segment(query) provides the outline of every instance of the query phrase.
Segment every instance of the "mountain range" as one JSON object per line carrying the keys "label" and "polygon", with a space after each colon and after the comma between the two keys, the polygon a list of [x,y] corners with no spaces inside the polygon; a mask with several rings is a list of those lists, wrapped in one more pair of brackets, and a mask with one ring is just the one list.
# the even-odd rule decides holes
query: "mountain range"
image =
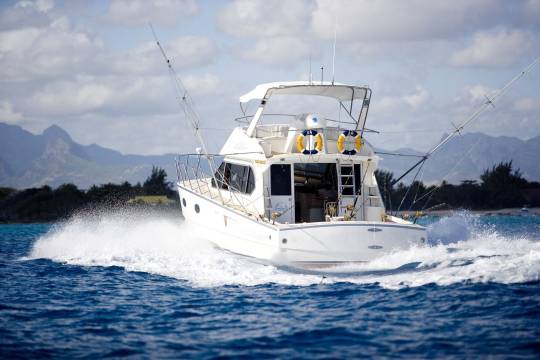
{"label": "mountain range", "polygon": [[175,175],[174,164],[174,154],[168,154],[156,156],[124,155],[117,151],[94,144],[90,145],[83,145],[76,143],[66,131],[56,125],[49,127],[41,135],[35,135],[16,125],[9,125],[0,123],[0,186],[6,186],[18,188],[37,187],[45,184],[54,187],[64,183],[72,183],[82,188],[88,188],[94,184],[119,183],[126,181],[133,183],[143,181],[151,172],[152,166],[158,166],[165,169],[170,176]]}
{"label": "mountain range", "polygon": [[[125,155],[117,151],[94,144],[90,145],[77,144],[66,131],[55,125],[48,128],[40,135],[32,134],[19,126],[0,123],[0,185],[18,188],[37,187],[45,184],[54,187],[64,183],[73,183],[82,188],[88,188],[94,184],[130,182],[134,183],[143,181],[150,174],[152,166],[164,168],[169,175],[169,180],[174,180],[174,154],[149,156],[141,155]],[[523,176],[530,181],[540,181],[540,135],[526,141],[511,137],[494,137],[479,133],[469,133],[455,138],[428,160],[420,173],[419,179],[425,182],[436,182],[444,179],[451,183],[458,183],[463,180],[477,180],[483,171],[503,161],[513,161],[514,168],[519,168]],[[419,159],[381,154],[380,168],[392,171],[397,176]],[[408,148],[388,152],[419,155],[424,153]],[[380,148],[379,152],[387,152]]]}
{"label": "mountain range", "polygon": [[[523,177],[530,181],[540,181],[540,135],[525,141],[514,137],[503,136],[495,137],[480,133],[467,133],[455,137],[442,147],[429,158],[419,173],[419,179],[427,183],[433,183],[445,180],[450,183],[458,184],[464,180],[479,180],[480,175],[486,170],[502,162],[512,161],[513,169],[519,169]],[[380,168],[394,172],[396,178],[416,162],[420,158],[410,158],[380,154],[383,159],[380,163]],[[402,148],[390,152],[397,153],[421,156],[425,153],[408,148]],[[416,171],[416,169],[406,178],[410,182]]]}

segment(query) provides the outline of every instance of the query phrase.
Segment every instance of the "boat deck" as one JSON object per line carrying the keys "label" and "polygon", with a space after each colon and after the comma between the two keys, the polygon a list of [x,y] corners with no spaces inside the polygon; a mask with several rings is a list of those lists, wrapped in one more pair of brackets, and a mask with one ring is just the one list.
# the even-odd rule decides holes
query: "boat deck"
{"label": "boat deck", "polygon": [[249,216],[257,217],[244,206],[239,203],[237,199],[234,198],[234,195],[228,199],[223,196],[218,190],[210,186],[211,179],[207,178],[200,178],[196,179],[193,179],[181,181],[178,183],[183,187],[189,189],[198,194],[222,204],[228,208]]}

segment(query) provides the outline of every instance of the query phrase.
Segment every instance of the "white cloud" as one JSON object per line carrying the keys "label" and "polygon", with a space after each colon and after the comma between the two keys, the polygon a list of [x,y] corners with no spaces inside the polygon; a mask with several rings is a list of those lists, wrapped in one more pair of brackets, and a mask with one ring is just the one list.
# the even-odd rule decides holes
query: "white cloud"
{"label": "white cloud", "polygon": [[[27,109],[31,115],[43,117],[63,117],[82,116],[99,113],[111,115],[115,114],[124,116],[129,115],[141,116],[145,114],[151,116],[162,114],[178,113],[176,94],[171,80],[167,75],[159,76],[123,76],[111,75],[109,76],[80,76],[75,79],[53,82],[46,85],[31,95],[25,103]],[[213,74],[205,74],[201,75],[186,75],[181,77],[190,94],[194,97],[223,93],[223,88],[221,80]]]}
{"label": "white cloud", "polygon": [[[398,109],[404,110],[407,107],[414,110],[426,105],[426,104],[430,98],[430,94],[424,87],[420,86],[416,86],[414,90],[407,94],[395,95],[390,95],[384,96],[378,99],[376,98],[373,105],[373,110],[380,112],[387,112],[394,111]],[[405,88],[400,90],[406,90]]]}
{"label": "white cloud", "polygon": [[14,110],[12,105],[9,101],[5,100],[1,100],[0,103],[0,122],[11,123],[15,123],[19,121],[22,117],[22,114]]}
{"label": "white cloud", "polygon": [[261,37],[290,36],[301,33],[305,33],[309,28],[309,17],[314,4],[304,0],[293,0],[284,2],[280,0],[236,0],[226,5],[222,10],[218,16],[218,25],[227,34],[239,37]]}
{"label": "white cloud", "polygon": [[458,51],[453,54],[450,60],[450,64],[456,66],[477,66],[494,67],[509,66],[518,62],[531,53],[533,49],[537,48],[535,41],[532,35],[526,32],[519,30],[503,30],[493,32],[479,32],[475,34],[471,44],[465,48]]}
{"label": "white cloud", "polygon": [[87,144],[94,143],[120,151],[126,154],[161,154],[170,153],[193,152],[197,145],[195,136],[184,120],[182,115],[178,112],[168,114],[156,114],[152,116],[132,114],[128,116],[124,115],[94,114],[85,115],[76,121],[56,122],[62,127],[68,130],[75,140],[80,143]]}
{"label": "white cloud", "polygon": [[[99,39],[95,38],[84,32],[72,29],[67,18],[60,17],[53,20],[48,27],[40,28],[31,27],[0,32],[0,77],[5,81],[23,81],[43,79],[54,79],[60,76],[67,76],[83,73],[90,74],[163,74],[164,64],[159,50],[154,42],[143,43],[129,50],[115,53],[107,50]],[[177,68],[206,65],[214,60],[218,50],[216,44],[209,38],[202,36],[180,36],[165,43],[164,47],[173,63]]]}
{"label": "white cloud", "polygon": [[452,37],[466,33],[474,29],[480,24],[497,24],[504,16],[509,17],[504,12],[504,1],[496,0],[483,0],[473,1],[465,0],[443,1],[433,1],[419,0],[403,1],[383,0],[379,1],[363,0],[319,0],[312,17],[312,27],[316,34],[322,38],[331,39],[334,33],[334,28],[337,24],[338,35],[340,39],[357,41],[362,40],[375,40],[392,41],[438,39]]}
{"label": "white cloud", "polygon": [[[176,102],[175,93],[159,51],[153,42],[140,43],[141,39],[149,39],[147,30],[129,28],[152,20],[157,26],[174,25],[163,38],[163,45],[189,91],[200,107],[201,123],[209,129],[234,125],[232,118],[238,114],[237,96],[257,83],[290,78],[307,78],[307,57],[312,54],[314,73],[318,79],[321,64],[329,74],[334,27],[337,23],[337,81],[372,85],[374,95],[368,125],[397,134],[388,146],[425,147],[438,139],[440,132],[451,129],[450,121],[458,123],[471,113],[492,90],[483,85],[463,87],[467,84],[503,84],[509,75],[506,68],[497,68],[477,52],[492,48],[502,49],[495,61],[499,64],[512,63],[518,44],[537,46],[540,23],[540,1],[483,0],[442,2],[423,0],[401,2],[382,0],[290,1],[236,1],[198,5],[190,1],[132,1],[104,3],[71,1],[7,3],[0,7],[0,84],[0,112],[5,118],[35,128],[57,122],[88,142],[103,143],[125,151],[142,152],[160,152],[178,146],[178,135],[187,130]],[[520,90],[521,99],[509,93],[495,109],[493,120],[476,122],[477,130],[528,136],[539,128],[535,77],[532,84]],[[217,148],[229,132],[207,134]],[[410,130],[434,130],[433,139]],[[466,62],[479,64],[479,71],[464,68]],[[447,66],[454,55],[460,66]],[[233,59],[222,53],[222,49],[232,50]],[[479,34],[491,39],[480,43]],[[204,101],[206,95],[214,95],[211,102]],[[168,132],[170,126],[177,126],[175,132]],[[202,14],[193,20],[184,17]],[[485,63],[492,69],[483,72]],[[215,26],[222,32],[215,35]],[[459,93],[459,101],[452,97]]]}
{"label": "white cloud", "polygon": [[406,103],[413,108],[417,108],[421,106],[426,103],[426,102],[429,98],[429,94],[427,90],[421,86],[417,86],[416,89],[416,93],[409,95],[404,96],[403,98]]}
{"label": "white cloud", "polygon": [[157,25],[170,26],[178,23],[179,19],[197,14],[198,12],[198,7],[194,0],[157,0],[153,1],[139,0],[112,0],[104,18],[108,22],[123,26],[147,26],[149,22]]}
{"label": "white cloud", "polygon": [[[165,66],[162,55],[154,42],[145,42],[121,54],[110,54],[100,59],[101,66],[105,68],[109,66],[114,73],[156,74],[162,74]],[[216,44],[209,38],[201,36],[181,36],[163,44],[164,49],[177,71],[181,71],[183,67],[192,67],[206,65],[214,60],[218,51]]]}
{"label": "white cloud", "polygon": [[533,26],[537,25],[536,26],[540,25],[540,0],[527,0],[523,10],[524,16],[528,23],[533,25]]}
{"label": "white cloud", "polygon": [[[218,25],[227,34],[239,37],[259,37],[292,36],[314,32],[319,38],[332,40],[336,28],[339,39],[347,41],[376,40],[392,41],[438,39],[464,34],[473,30],[480,24],[499,24],[504,17],[509,18],[504,0],[455,0],[451,2],[419,0],[402,1],[384,0],[375,1],[367,0],[319,0],[314,2],[299,0],[285,2],[278,0],[237,0],[225,5],[218,17]],[[516,9],[524,6],[515,4]]]}
{"label": "white cloud", "polygon": [[[504,0],[456,0],[452,2],[420,0],[401,1],[383,0],[378,1],[364,0],[321,0],[310,2],[298,0],[285,3],[281,1],[247,0],[236,0],[225,5],[218,16],[218,26],[226,34],[241,38],[257,38],[256,47],[267,51],[276,38],[302,38],[306,44],[315,43],[320,47],[320,39],[331,41],[337,29],[338,46],[359,60],[376,57],[383,58],[417,59],[421,57],[438,63],[446,62],[457,42],[479,31],[505,26],[509,28],[540,25],[540,21],[527,20],[537,7],[534,1],[509,2]],[[287,63],[282,59],[273,62],[262,54],[256,54],[249,43],[240,45],[249,49],[237,49],[244,59],[253,60],[264,63]],[[508,63],[507,58],[513,55],[503,55],[494,62]],[[461,55],[456,55],[456,63],[462,63]],[[277,56],[281,56],[281,52],[276,50]]]}
{"label": "white cloud", "polygon": [[314,55],[310,44],[311,38],[310,17],[315,5],[313,1],[301,0],[295,0],[284,2],[280,0],[236,0],[229,3],[222,9],[217,18],[219,28],[226,34],[241,38],[256,38],[255,43],[243,43],[235,48],[235,55],[244,60],[252,61],[267,65],[285,65],[292,64],[300,60],[306,61],[310,54]]}
{"label": "white cloud", "polygon": [[459,99],[460,103],[464,99],[469,99],[468,103],[486,102],[487,98],[494,94],[495,90],[491,88],[484,85],[477,84],[473,85],[465,86]]}
{"label": "white cloud", "polygon": [[15,7],[26,8],[34,8],[41,12],[45,13],[51,10],[55,5],[53,0],[37,0],[33,1],[23,0],[16,3]]}
{"label": "white cloud", "polygon": [[[486,103],[487,99],[495,93],[496,89],[487,86],[482,84],[475,84],[473,85],[467,85],[458,90],[453,98],[445,102],[441,111],[445,112],[449,118],[450,121],[454,124],[462,123],[472,115],[482,104]],[[499,102],[495,103],[497,111],[506,108],[506,106],[499,106]],[[498,101],[504,101],[503,97]],[[468,126],[475,126],[474,123]]]}
{"label": "white cloud", "polygon": [[[511,90],[507,95],[498,99],[495,103],[493,107],[489,107],[483,112],[472,122],[468,124],[464,130],[466,132],[480,132],[495,136],[516,136],[522,138],[526,138],[537,135],[540,123],[538,99],[533,97],[514,98],[515,93]],[[439,112],[446,114],[447,122],[456,125],[461,124],[470,118],[480,106],[487,101],[486,96],[492,96],[497,90],[481,84],[463,86],[451,101],[445,101]]]}
{"label": "white cloud", "polygon": [[189,66],[207,64],[216,56],[217,48],[213,41],[206,37],[198,36],[184,36],[175,39],[167,43],[165,47],[168,52],[169,57],[173,59],[174,63],[180,66]]}
{"label": "white cloud", "polygon": [[0,4],[0,28],[5,30],[26,27],[31,27],[44,26],[48,24],[50,20],[50,15],[51,11],[54,7],[54,2],[47,0],[40,0],[36,1],[20,1],[15,3],[8,7],[2,8]]}
{"label": "white cloud", "polygon": [[68,115],[84,113],[90,111],[94,111],[105,105],[112,98],[114,91],[111,86],[103,83],[95,82],[85,80],[76,82],[68,81],[62,81],[48,85],[31,96],[29,100],[29,108],[36,113],[47,116]]}
{"label": "white cloud", "polygon": [[271,65],[280,65],[294,63],[300,60],[304,61],[308,58],[312,51],[308,43],[301,39],[293,37],[272,37],[258,40],[253,49],[245,50],[242,54],[243,59],[253,60],[260,63]]}
{"label": "white cloud", "polygon": [[514,106],[515,109],[523,113],[532,112],[540,112],[540,98],[527,97],[523,98],[522,98],[515,101]]}
{"label": "white cloud", "polygon": [[406,41],[372,41],[368,40],[354,41],[349,42],[342,45],[338,42],[338,49],[343,49],[347,56],[349,56],[357,63],[369,64],[375,61],[392,61],[411,65],[427,69],[426,65],[437,65],[447,62],[449,52],[453,46],[453,41],[442,39],[438,40]]}
{"label": "white cloud", "polygon": [[59,18],[46,28],[26,28],[0,32],[0,77],[4,80],[15,81],[34,80],[45,77],[52,77],[72,72],[74,68],[88,61],[102,46],[101,42],[82,32],[70,31],[68,21],[64,18]]}
{"label": "white cloud", "polygon": [[402,99],[401,97],[393,96],[382,96],[384,97],[380,97],[374,101],[373,100],[372,109],[372,114],[375,110],[378,114],[379,113],[390,111],[398,107],[403,105]]}
{"label": "white cloud", "polygon": [[183,77],[183,83],[186,88],[191,95],[191,96],[195,97],[213,94],[220,94],[224,92],[223,84],[220,79],[216,76],[212,74],[207,73],[200,76],[192,75],[187,75]]}

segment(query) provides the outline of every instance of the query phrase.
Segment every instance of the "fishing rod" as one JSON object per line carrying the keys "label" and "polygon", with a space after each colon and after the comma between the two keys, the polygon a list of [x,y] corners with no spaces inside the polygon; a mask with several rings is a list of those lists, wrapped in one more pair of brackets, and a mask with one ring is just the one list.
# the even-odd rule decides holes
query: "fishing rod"
{"label": "fishing rod", "polygon": [[[200,117],[195,109],[193,100],[189,94],[186,88],[178,76],[170,60],[158,39],[151,22],[149,24],[152,34],[157,45],[168,68],[169,74],[174,83],[180,104],[188,121],[193,129],[195,133],[203,155],[207,159],[211,174],[212,174],[212,178],[217,185],[218,183],[215,174],[215,164],[210,159],[210,155],[207,150],[205,143],[200,132]],[[220,201],[224,202],[221,192],[217,186]]]}
{"label": "fishing rod", "polygon": [[391,185],[395,185],[413,170],[425,162],[430,156],[447,143],[458,134],[460,134],[464,127],[479,117],[485,110],[491,106],[494,106],[494,102],[508,91],[511,86],[527,74],[540,62],[540,58],[537,58],[517,75],[502,87],[500,90],[490,97],[486,95],[486,101],[465,121],[461,125],[457,126],[453,132],[448,135],[434,147],[421,157],[422,158],[406,171],[398,178],[391,183]]}

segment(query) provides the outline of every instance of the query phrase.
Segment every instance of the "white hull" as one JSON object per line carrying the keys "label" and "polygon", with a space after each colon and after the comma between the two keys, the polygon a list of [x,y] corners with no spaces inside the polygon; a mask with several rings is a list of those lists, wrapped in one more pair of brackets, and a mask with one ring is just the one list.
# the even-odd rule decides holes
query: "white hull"
{"label": "white hull", "polygon": [[[400,224],[388,222],[360,221],[341,221],[292,224],[271,224],[222,205],[218,202],[178,184],[178,191],[181,199],[183,215],[190,222],[212,231],[209,240],[219,247],[234,253],[272,263],[308,267],[370,261],[391,252],[425,244],[427,236],[425,227],[414,224]],[[199,213],[194,209],[198,205]]]}

